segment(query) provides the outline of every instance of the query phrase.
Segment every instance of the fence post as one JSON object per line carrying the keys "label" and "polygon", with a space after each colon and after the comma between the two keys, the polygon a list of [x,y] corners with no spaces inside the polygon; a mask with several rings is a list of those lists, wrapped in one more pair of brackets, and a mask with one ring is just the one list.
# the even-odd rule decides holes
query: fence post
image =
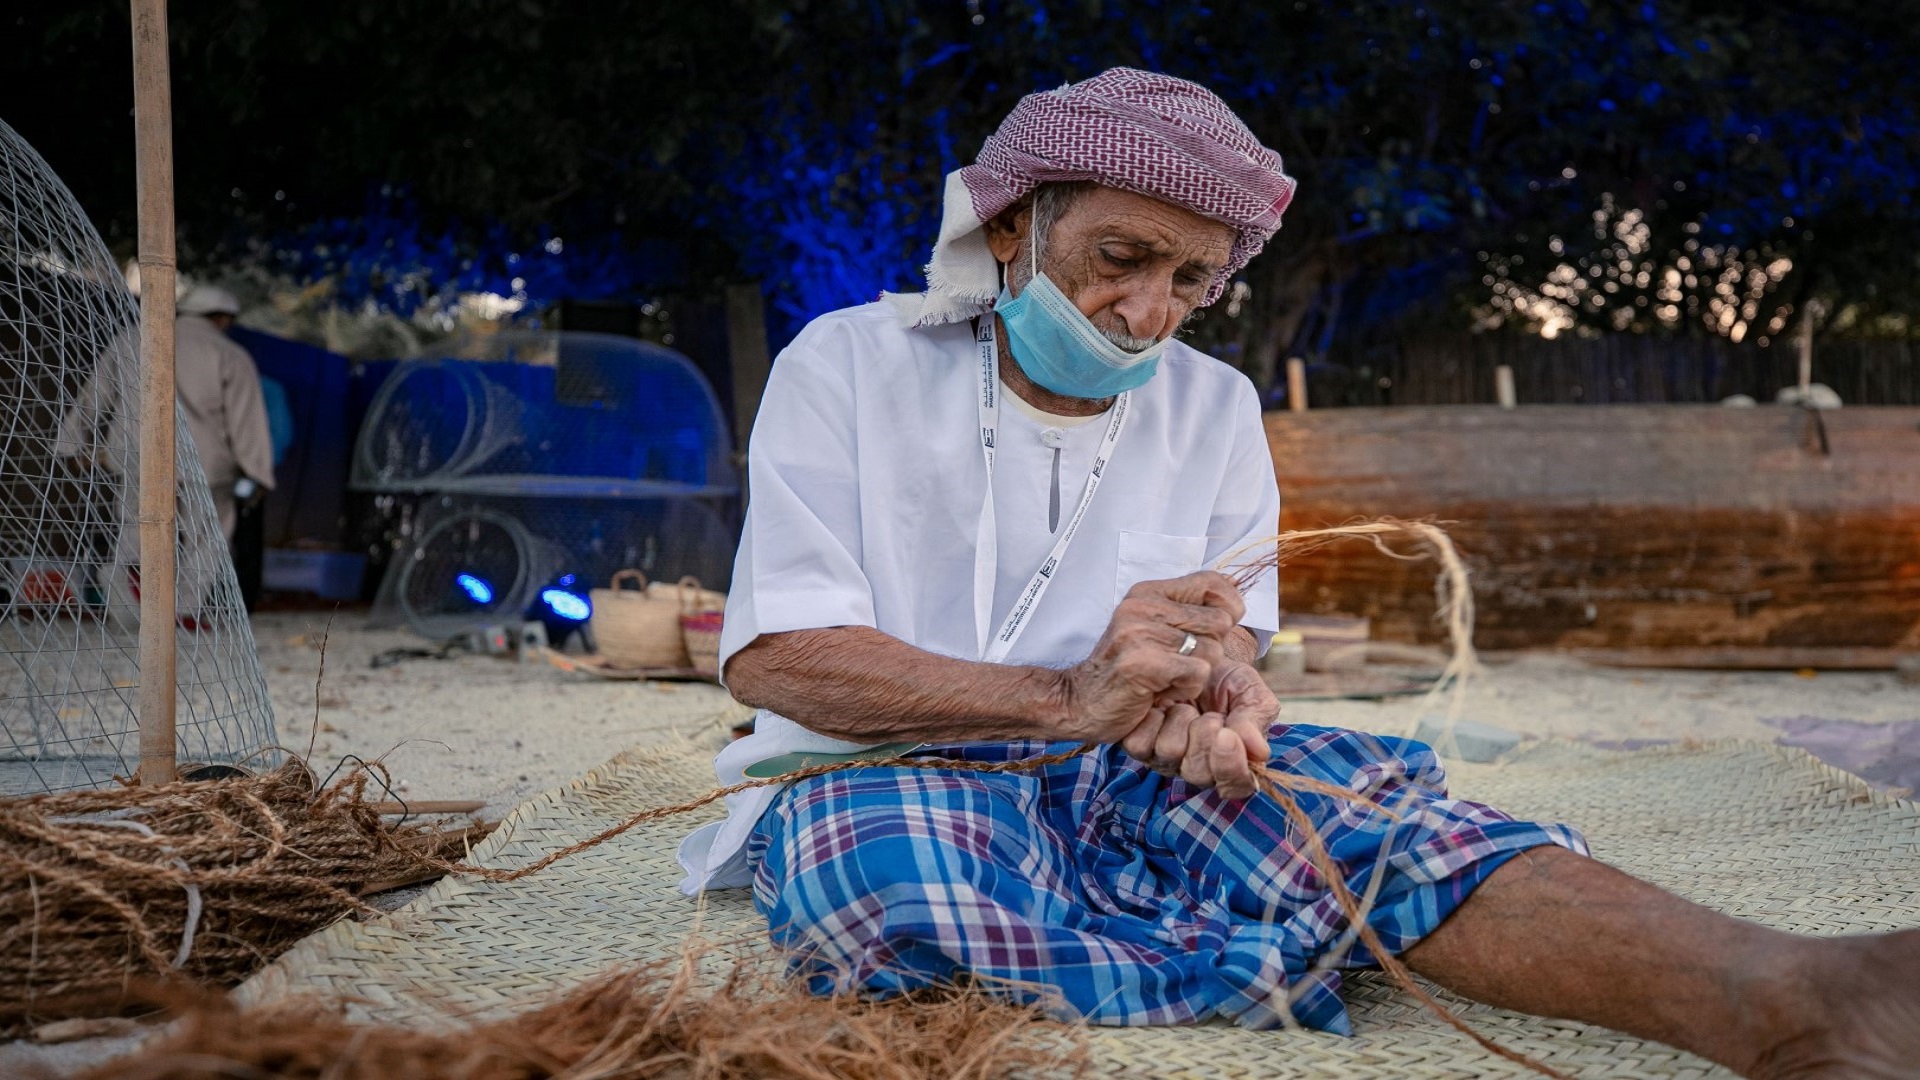
{"label": "fence post", "polygon": [[1511,366],[1502,364],[1495,367],[1495,381],[1496,399],[1499,406],[1504,409],[1513,409],[1516,405],[1516,396],[1513,370]]}
{"label": "fence post", "polygon": [[1803,405],[1809,403],[1812,378],[1814,323],[1820,313],[1819,300],[1809,299],[1804,307],[1798,333],[1798,377],[1797,384],[1800,394],[1800,400]]}
{"label": "fence post", "polygon": [[771,363],[766,328],[763,296],[758,282],[729,284],[725,290],[726,328],[734,410],[733,425],[736,441],[736,452],[744,458],[751,429],[769,376]]}
{"label": "fence post", "polygon": [[1286,361],[1289,411],[1299,413],[1307,411],[1308,406],[1305,360],[1296,356]]}

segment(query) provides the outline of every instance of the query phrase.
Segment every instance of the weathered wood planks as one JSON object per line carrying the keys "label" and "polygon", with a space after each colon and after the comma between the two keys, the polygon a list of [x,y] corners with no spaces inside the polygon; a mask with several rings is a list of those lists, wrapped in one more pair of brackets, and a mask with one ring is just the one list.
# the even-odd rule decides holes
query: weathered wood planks
{"label": "weathered wood planks", "polygon": [[[1822,454],[1813,416],[1795,408],[1619,404],[1614,406],[1412,407],[1267,414],[1267,429],[1283,496],[1282,528],[1305,528],[1385,515],[1445,521],[1474,571],[1480,647],[1858,646],[1920,648],[1920,407],[1852,407],[1821,414],[1828,451]],[[1430,564],[1394,562],[1359,543],[1327,549],[1289,565],[1283,576],[1283,605],[1290,610],[1367,614],[1381,639],[1437,641]]]}

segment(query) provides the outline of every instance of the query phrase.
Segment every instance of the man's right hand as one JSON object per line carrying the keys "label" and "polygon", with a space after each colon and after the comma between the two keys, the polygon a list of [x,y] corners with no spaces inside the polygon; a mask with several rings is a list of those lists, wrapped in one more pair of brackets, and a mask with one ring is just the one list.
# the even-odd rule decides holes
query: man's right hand
{"label": "man's right hand", "polygon": [[[1215,667],[1226,659],[1223,643],[1245,613],[1244,601],[1230,579],[1216,572],[1199,572],[1175,579],[1142,582],[1134,586],[1116,609],[1109,626],[1086,660],[1063,673],[1067,703],[1067,725],[1058,738],[1115,744],[1139,727],[1153,709],[1198,700],[1208,687]],[[1178,652],[1189,632],[1195,636],[1198,646],[1184,658]]]}

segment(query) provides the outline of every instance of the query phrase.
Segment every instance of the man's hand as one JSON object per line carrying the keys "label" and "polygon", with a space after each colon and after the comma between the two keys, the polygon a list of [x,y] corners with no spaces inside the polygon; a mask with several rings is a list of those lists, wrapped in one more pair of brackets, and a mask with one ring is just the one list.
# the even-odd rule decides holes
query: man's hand
{"label": "man's hand", "polygon": [[[1063,673],[1068,719],[1058,738],[1110,743],[1119,741],[1153,716],[1178,702],[1200,700],[1216,683],[1216,671],[1228,661],[1222,644],[1244,614],[1244,603],[1231,581],[1219,573],[1202,572],[1171,580],[1143,582],[1133,587],[1116,609],[1108,627],[1088,659]],[[1196,638],[1196,648],[1187,656],[1178,655],[1188,633]]]}
{"label": "man's hand", "polygon": [[1227,799],[1244,799],[1255,793],[1253,771],[1271,757],[1266,732],[1280,711],[1277,699],[1251,664],[1229,659],[1216,666],[1207,688],[1192,702],[1180,702],[1152,710],[1147,718],[1121,741],[1127,753],[1163,773],[1176,775],[1198,786],[1215,788]]}
{"label": "man's hand", "polygon": [[[1250,761],[1268,756],[1263,732],[1278,710],[1271,694],[1246,662],[1253,652],[1251,638],[1237,626],[1246,608],[1237,590],[1226,576],[1202,572],[1167,581],[1142,582],[1118,605],[1105,633],[1084,662],[1064,670],[1036,666],[982,663],[935,655],[869,627],[846,626],[763,634],[731,657],[726,671],[728,688],[744,703],[773,710],[818,733],[859,743],[1045,739],[1118,744],[1157,767],[1236,796],[1252,793]],[[1163,729],[1168,750],[1162,761],[1152,760]],[[1178,655],[1189,633],[1196,643],[1189,656]],[[1239,743],[1229,755],[1222,740],[1229,734]],[[1220,732],[1193,734],[1195,723]]]}
{"label": "man's hand", "polygon": [[250,477],[242,475],[234,482],[233,493],[236,502],[240,507],[249,508],[265,500],[268,490],[265,486]]}

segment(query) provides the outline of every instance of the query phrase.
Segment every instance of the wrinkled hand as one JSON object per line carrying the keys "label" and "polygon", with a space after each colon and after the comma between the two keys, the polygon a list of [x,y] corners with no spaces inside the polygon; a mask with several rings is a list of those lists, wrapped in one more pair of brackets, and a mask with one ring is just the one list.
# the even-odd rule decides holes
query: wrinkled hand
{"label": "wrinkled hand", "polygon": [[1215,666],[1209,685],[1195,700],[1178,702],[1151,710],[1147,718],[1121,741],[1124,749],[1132,756],[1165,774],[1177,776],[1195,785],[1216,788],[1223,797],[1240,800],[1255,794],[1253,771],[1271,757],[1266,732],[1279,713],[1279,702],[1252,665],[1227,659]]}
{"label": "wrinkled hand", "polygon": [[[1067,718],[1058,738],[1107,743],[1118,742],[1155,714],[1176,702],[1200,700],[1216,682],[1216,670],[1227,661],[1222,643],[1244,613],[1244,603],[1231,581],[1219,573],[1202,572],[1175,579],[1143,582],[1133,587],[1116,609],[1109,626],[1086,660],[1062,673]],[[1195,636],[1198,645],[1188,657],[1177,654],[1189,632]]]}

